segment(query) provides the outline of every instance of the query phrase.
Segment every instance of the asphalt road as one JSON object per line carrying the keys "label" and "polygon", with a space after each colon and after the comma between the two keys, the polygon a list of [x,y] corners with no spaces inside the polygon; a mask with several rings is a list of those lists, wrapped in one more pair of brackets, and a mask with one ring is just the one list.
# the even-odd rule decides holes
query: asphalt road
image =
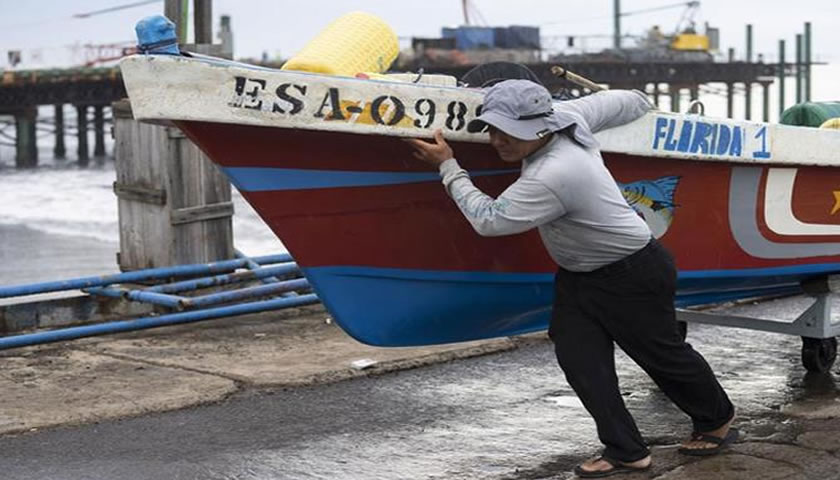
{"label": "asphalt road", "polygon": [[[63,428],[0,438],[0,477],[10,480],[153,479],[220,479],[231,480],[284,479],[515,479],[564,478],[576,463],[599,450],[593,424],[569,388],[554,360],[551,344],[539,342],[518,350],[351,381],[278,391],[243,393],[216,405],[73,428]],[[692,324],[688,341],[707,358],[737,407],[741,429],[756,436],[779,420],[781,406],[804,396],[833,393],[833,376],[809,377],[799,362],[800,341],[797,337]],[[617,362],[625,399],[651,445],[676,444],[690,432],[688,420],[623,353],[618,353]],[[738,308],[782,318],[790,316],[803,302],[796,300]]]}

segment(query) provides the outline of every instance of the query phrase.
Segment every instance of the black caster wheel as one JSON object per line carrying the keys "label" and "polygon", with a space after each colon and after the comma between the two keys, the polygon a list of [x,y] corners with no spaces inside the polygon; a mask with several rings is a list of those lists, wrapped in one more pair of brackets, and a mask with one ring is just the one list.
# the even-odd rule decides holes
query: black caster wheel
{"label": "black caster wheel", "polygon": [[809,372],[822,373],[828,372],[834,363],[837,355],[837,339],[833,337],[825,339],[802,337],[803,343],[801,356],[803,365]]}
{"label": "black caster wheel", "polygon": [[681,321],[677,321],[677,330],[682,340],[685,341],[687,336],[687,322]]}

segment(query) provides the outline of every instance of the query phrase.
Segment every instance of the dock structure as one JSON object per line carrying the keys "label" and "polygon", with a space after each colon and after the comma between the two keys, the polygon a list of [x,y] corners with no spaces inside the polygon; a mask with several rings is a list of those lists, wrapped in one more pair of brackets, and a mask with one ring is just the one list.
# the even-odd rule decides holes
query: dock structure
{"label": "dock structure", "polygon": [[91,68],[14,71],[3,72],[0,81],[0,115],[9,115],[15,117],[16,166],[22,168],[37,166],[38,153],[36,141],[36,126],[38,122],[38,106],[54,105],[55,158],[61,159],[67,157],[64,139],[66,128],[64,113],[66,104],[76,107],[77,117],[76,134],[78,138],[78,160],[80,165],[85,165],[89,162],[88,125],[88,111],[93,108],[94,146],[94,156],[105,156],[105,109],[109,109],[112,102],[127,96],[117,67]]}
{"label": "dock structure", "polygon": [[[658,106],[661,95],[670,95],[672,111],[678,111],[681,107],[680,99],[684,90],[688,93],[691,100],[698,99],[700,86],[711,83],[722,83],[726,85],[727,103],[727,116],[732,118],[735,93],[735,86],[741,85],[746,91],[750,91],[756,84],[766,88],[774,82],[775,78],[785,74],[794,66],[773,64],[742,62],[629,62],[625,63],[587,62],[564,62],[562,66],[567,69],[611,88],[636,89],[648,93]],[[527,65],[540,79],[549,90],[554,91],[571,86],[567,82],[556,77],[551,71],[552,63],[537,63]],[[474,67],[473,65],[438,67],[418,63],[413,67],[430,72],[448,74],[460,78]],[[745,110],[751,112],[751,104]]]}

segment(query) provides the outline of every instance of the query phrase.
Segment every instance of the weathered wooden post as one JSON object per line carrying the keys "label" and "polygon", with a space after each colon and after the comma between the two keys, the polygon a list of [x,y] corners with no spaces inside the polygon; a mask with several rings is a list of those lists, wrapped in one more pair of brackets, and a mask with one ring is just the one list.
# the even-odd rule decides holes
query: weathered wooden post
{"label": "weathered wooden post", "polygon": [[769,89],[771,82],[763,81],[765,82],[761,82],[762,90],[762,103],[763,107],[762,112],[762,122],[769,122],[770,114],[770,102]]}
{"label": "weathered wooden post", "polygon": [[77,149],[78,165],[82,167],[88,166],[89,162],[88,139],[88,122],[87,113],[88,109],[87,105],[77,105]]}
{"label": "weathered wooden post", "polygon": [[102,157],[105,155],[104,134],[104,122],[103,105],[94,105],[94,157]]}
{"label": "weathered wooden post", "polygon": [[[122,271],[189,263],[201,263],[234,257],[232,226],[233,205],[231,201],[231,188],[226,179],[204,155],[177,127],[142,124],[133,120],[128,99],[113,103],[112,109],[115,137],[115,155],[117,178],[113,188],[119,199],[120,239],[119,265]],[[214,54],[210,46],[201,43],[211,41],[209,28],[199,21],[199,14],[210,21],[209,2],[197,2],[196,23],[201,25],[201,34],[196,39],[198,46],[181,45],[182,49]],[[177,10],[178,16],[171,18],[177,25],[181,21],[180,1],[166,0],[167,13]]]}
{"label": "weathered wooden post", "polygon": [[805,63],[804,70],[804,101],[809,102],[811,101],[811,39],[812,37],[811,22],[805,22],[803,53],[804,63]]}
{"label": "weathered wooden post", "polygon": [[54,155],[55,159],[66,159],[65,135],[64,118],[64,113],[63,109],[64,105],[59,103],[59,104],[54,105],[55,119],[55,138]]}
{"label": "weathered wooden post", "polygon": [[38,108],[32,105],[31,107],[26,107],[15,113],[16,133],[16,159],[15,163],[17,168],[32,168],[37,166],[38,158],[36,129]]}
{"label": "weathered wooden post", "polygon": [[669,84],[669,92],[671,100],[671,112],[680,112],[680,98],[681,94],[680,92],[681,88],[672,84]]}
{"label": "weathered wooden post", "polygon": [[801,103],[803,98],[803,80],[804,74],[803,51],[803,36],[800,34],[796,34],[795,39],[796,39],[795,54],[795,96],[797,104]]}
{"label": "weathered wooden post", "polygon": [[786,73],[785,54],[785,40],[781,39],[779,43],[778,77],[779,81],[779,116],[780,118],[785,109],[785,77]]}

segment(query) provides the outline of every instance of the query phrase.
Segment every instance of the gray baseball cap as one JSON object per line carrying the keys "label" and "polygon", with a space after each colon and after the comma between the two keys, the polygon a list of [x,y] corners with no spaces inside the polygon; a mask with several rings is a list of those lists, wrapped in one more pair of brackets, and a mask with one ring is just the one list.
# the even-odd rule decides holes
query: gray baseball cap
{"label": "gray baseball cap", "polygon": [[567,109],[555,109],[553,100],[547,89],[541,85],[528,80],[514,79],[500,82],[487,89],[480,115],[468,123],[467,130],[472,133],[484,131],[487,126],[492,126],[515,138],[523,140],[536,140],[571,126],[571,132],[576,140],[587,146],[595,146],[595,142],[582,119]]}

